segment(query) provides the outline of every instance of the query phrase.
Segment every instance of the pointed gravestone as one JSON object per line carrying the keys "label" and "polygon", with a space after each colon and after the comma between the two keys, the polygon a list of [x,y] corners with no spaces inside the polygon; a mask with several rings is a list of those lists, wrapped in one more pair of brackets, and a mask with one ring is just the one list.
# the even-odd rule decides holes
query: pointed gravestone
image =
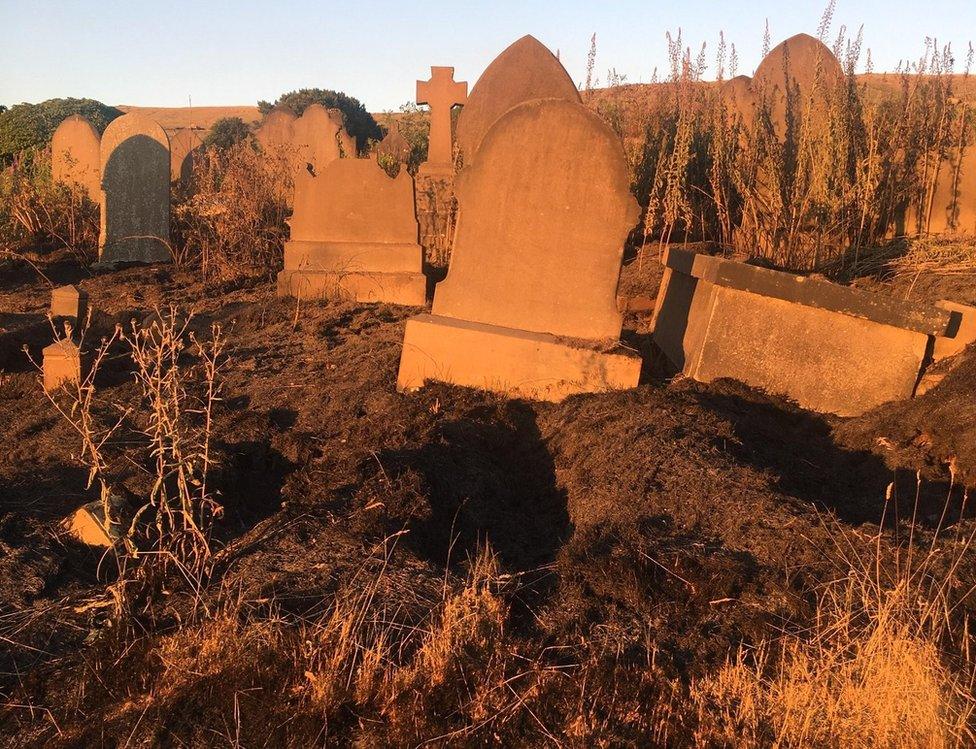
{"label": "pointed gravestone", "polygon": [[65,118],[54,132],[52,139],[52,178],[55,182],[80,185],[91,200],[97,201],[100,193],[100,138],[96,130],[83,116],[75,114]]}
{"label": "pointed gravestone", "polygon": [[428,105],[430,109],[430,129],[427,161],[420,168],[420,174],[424,176],[450,176],[453,172],[453,154],[451,112],[454,106],[466,104],[467,98],[467,82],[454,82],[454,67],[432,67],[429,81],[416,81],[416,93],[417,103]]}
{"label": "pointed gravestone", "polygon": [[388,132],[376,147],[375,152],[378,159],[389,162],[402,164],[407,162],[411,151],[411,147],[409,143],[402,134],[397,123],[394,122],[389,125]]}
{"label": "pointed gravestone", "polygon": [[447,279],[437,286],[432,312],[408,320],[398,379],[399,389],[414,389],[431,379],[494,390],[518,396],[557,400],[574,393],[633,387],[638,383],[640,356],[618,344],[622,320],[615,303],[624,243],[639,214],[638,206],[629,189],[629,176],[621,143],[606,123],[582,104],[558,99],[541,99],[520,104],[501,117],[482,140],[475,163],[459,172],[456,182],[460,216]]}
{"label": "pointed gravestone", "polygon": [[313,175],[307,174],[297,183],[290,238],[285,247],[285,268],[278,276],[278,295],[302,298],[340,298],[421,306],[425,303],[426,279],[422,272],[422,249],[417,242],[418,230],[414,205],[413,181],[405,169],[391,179],[376,162],[370,159],[335,159]]}
{"label": "pointed gravestone", "polygon": [[50,310],[51,318],[69,318],[73,320],[73,326],[76,330],[85,323],[88,306],[88,294],[72,284],[55,288],[52,292],[52,300]]}
{"label": "pointed gravestone", "polygon": [[158,124],[138,114],[130,113],[113,120],[105,130],[101,143],[101,222],[99,264],[166,262],[171,260],[170,244],[170,157],[168,136]]}
{"label": "pointed gravestone", "polygon": [[513,107],[525,101],[543,98],[557,98],[576,103],[582,102],[577,88],[557,58],[534,37],[526,35],[505,49],[486,69],[477,81],[459,118],[457,128],[457,142],[465,164],[472,163],[476,151],[482,139],[496,120]]}
{"label": "pointed gravestone", "polygon": [[200,131],[189,128],[182,128],[172,133],[170,140],[171,168],[171,182],[179,181],[185,185],[190,185],[192,178],[194,161],[202,149],[203,140],[200,136]]}

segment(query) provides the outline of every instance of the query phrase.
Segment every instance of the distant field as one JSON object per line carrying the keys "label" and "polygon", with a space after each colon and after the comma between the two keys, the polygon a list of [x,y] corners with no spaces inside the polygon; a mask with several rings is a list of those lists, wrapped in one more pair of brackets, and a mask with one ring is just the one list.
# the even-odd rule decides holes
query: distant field
{"label": "distant field", "polygon": [[184,128],[194,128],[209,129],[217,120],[227,117],[239,117],[247,123],[256,122],[262,118],[257,106],[147,107],[143,107],[124,105],[118,105],[118,109],[124,112],[138,112],[156,121],[166,130],[172,130]]}

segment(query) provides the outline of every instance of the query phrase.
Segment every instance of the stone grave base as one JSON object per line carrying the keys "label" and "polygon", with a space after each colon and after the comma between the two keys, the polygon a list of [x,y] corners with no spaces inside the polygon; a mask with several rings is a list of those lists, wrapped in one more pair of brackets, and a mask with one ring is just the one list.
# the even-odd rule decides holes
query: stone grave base
{"label": "stone grave base", "polygon": [[345,299],[363,302],[382,302],[407,306],[424,306],[426,302],[426,277],[421,273],[380,273],[348,272],[342,273],[319,271],[283,270],[277,275],[277,294],[283,297],[295,297],[303,300],[326,299]]}
{"label": "stone grave base", "polygon": [[885,402],[912,397],[928,355],[931,337],[950,333],[951,312],[926,305],[915,305],[816,279],[811,279],[672,248],[665,259],[666,267],[655,310],[653,339],[675,367],[691,378],[705,382],[728,377],[792,399],[804,408],[846,416],[858,415]]}
{"label": "stone grave base", "polygon": [[86,364],[78,345],[69,340],[62,340],[53,343],[43,349],[43,385],[45,390],[50,392],[56,389],[64,383],[79,382]]}
{"label": "stone grave base", "polygon": [[641,358],[637,353],[618,344],[605,351],[577,341],[550,335],[461,320],[437,315],[421,314],[407,321],[397,384],[400,391],[420,388],[427,380],[437,380],[457,385],[486,389],[518,397],[557,401],[574,394],[632,388],[637,386],[641,369]]}

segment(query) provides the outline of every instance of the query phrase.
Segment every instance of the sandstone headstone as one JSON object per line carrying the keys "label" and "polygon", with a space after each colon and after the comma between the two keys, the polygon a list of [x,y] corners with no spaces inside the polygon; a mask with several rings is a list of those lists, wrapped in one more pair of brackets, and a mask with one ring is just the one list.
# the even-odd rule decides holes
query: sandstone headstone
{"label": "sandstone headstone", "polygon": [[931,233],[951,233],[972,235],[976,233],[976,144],[967,147],[961,155],[953,153],[951,157],[942,161],[931,210],[927,230]]}
{"label": "sandstone headstone", "polygon": [[495,122],[510,109],[523,102],[543,98],[555,98],[576,103],[581,103],[579,91],[557,58],[534,37],[526,35],[505,49],[486,69],[476,83],[459,117],[457,127],[457,142],[465,164],[470,164],[483,138]]}
{"label": "sandstone headstone", "polygon": [[722,84],[721,95],[726,112],[731,122],[738,121],[743,128],[750,129],[754,122],[756,111],[756,99],[752,87],[752,79],[747,76],[740,75],[726,81]]}
{"label": "sandstone headstone", "polygon": [[295,150],[296,162],[296,193],[298,189],[297,179],[316,174],[332,161],[340,157],[337,136],[341,127],[321,104],[313,104],[306,108],[302,115],[294,122],[292,144]]}
{"label": "sandstone headstone", "polygon": [[75,328],[84,323],[87,315],[88,301],[88,294],[72,285],[67,285],[53,289],[50,312],[51,318],[71,318],[75,320]]}
{"label": "sandstone headstone", "polygon": [[505,113],[484,137],[474,164],[465,167],[456,177],[460,215],[447,279],[437,287],[432,313],[408,320],[398,380],[400,389],[417,388],[430,378],[529,397],[557,400],[573,393],[632,387],[638,384],[640,357],[619,345],[622,318],[615,303],[624,243],[638,216],[638,206],[630,191],[626,160],[618,138],[602,119],[581,104],[560,99],[543,99],[523,103]]}
{"label": "sandstone headstone", "polygon": [[949,311],[925,305],[918,305],[824,281],[671,248],[664,257],[665,270],[653,318],[654,341],[676,368],[689,377],[705,382],[728,377],[792,399],[804,408],[853,417],[885,402],[912,397],[919,378],[931,337],[948,334],[952,318]]}
{"label": "sandstone headstone", "polygon": [[290,147],[294,138],[294,125],[297,118],[290,110],[278,109],[267,114],[255,132],[255,137],[264,150],[268,151]]}
{"label": "sandstone headstone", "polygon": [[378,158],[385,159],[398,163],[406,163],[409,157],[411,149],[409,142],[404,137],[396,124],[392,122],[387,133],[380,143],[376,147],[375,152]]}
{"label": "sandstone headstone", "polygon": [[194,161],[202,146],[201,131],[189,128],[182,128],[170,133],[171,181],[179,181],[185,185],[189,185],[192,180]]}
{"label": "sandstone headstone", "polygon": [[356,139],[351,136],[346,129],[345,125],[346,121],[345,116],[340,109],[331,108],[327,110],[332,120],[340,128],[336,137],[341,148],[342,156],[346,158],[355,158],[358,153],[358,148]]}
{"label": "sandstone headstone", "polygon": [[418,230],[414,206],[413,181],[405,169],[391,179],[376,162],[370,159],[335,159],[313,175],[305,175],[297,184],[290,239],[285,245],[285,268],[278,276],[279,295],[303,298],[348,298],[368,302],[383,302],[421,306],[425,303],[426,279],[422,272],[422,250],[417,242]]}
{"label": "sandstone headstone", "polygon": [[752,90],[757,102],[763,102],[769,107],[772,120],[779,136],[784,138],[786,131],[787,110],[791,105],[797,116],[810,116],[815,122],[825,120],[829,98],[844,81],[843,69],[829,48],[816,38],[806,34],[797,34],[779,44],[761,61],[752,80]]}
{"label": "sandstone headstone", "polygon": [[464,105],[467,100],[467,82],[454,82],[454,67],[431,67],[431,79],[416,82],[416,98],[418,104],[428,105],[430,109],[430,129],[427,161],[420,168],[421,173],[432,175],[452,175],[454,168],[451,111],[456,105]]}
{"label": "sandstone headstone", "polygon": [[91,201],[97,201],[100,193],[100,138],[96,130],[83,116],[75,114],[65,118],[54,132],[52,139],[52,179],[56,182],[68,184],[75,183],[83,187]]}
{"label": "sandstone headstone", "polygon": [[99,262],[105,265],[132,262],[150,263],[170,261],[170,157],[168,136],[158,124],[138,114],[127,114],[114,120],[105,130],[101,144],[101,222]]}

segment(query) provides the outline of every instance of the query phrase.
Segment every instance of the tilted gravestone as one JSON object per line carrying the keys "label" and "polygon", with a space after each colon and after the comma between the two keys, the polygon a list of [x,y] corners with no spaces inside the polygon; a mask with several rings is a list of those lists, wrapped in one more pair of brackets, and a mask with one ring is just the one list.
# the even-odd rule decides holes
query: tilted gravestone
{"label": "tilted gravestone", "polygon": [[466,104],[467,98],[467,83],[453,81],[454,67],[432,67],[429,81],[416,81],[416,103],[428,105],[430,109],[430,128],[428,152],[428,159],[420,166],[420,173],[425,176],[450,176],[454,170],[451,112],[454,106]]}
{"label": "tilted gravestone", "polygon": [[75,114],[65,118],[54,132],[52,139],[52,178],[55,182],[80,185],[91,200],[97,201],[100,193],[100,138],[96,130],[83,116]]}
{"label": "tilted gravestone", "polygon": [[192,180],[194,163],[202,148],[203,141],[201,137],[201,131],[189,128],[180,128],[172,133],[170,139],[171,169],[170,179],[174,182],[178,181],[185,185],[190,185]]}
{"label": "tilted gravestone", "polygon": [[391,179],[376,162],[370,159],[335,159],[313,174],[306,174],[297,182],[289,243],[285,247],[285,268],[278,276],[279,295],[303,298],[340,298],[421,306],[425,303],[426,279],[422,272],[422,250],[417,242],[418,230],[414,206],[413,181],[405,169]]}
{"label": "tilted gravestone", "polygon": [[542,99],[522,103],[502,116],[484,137],[473,165],[464,168],[456,177],[460,216],[447,278],[436,289],[432,312],[408,320],[398,379],[399,389],[413,389],[432,379],[519,395],[556,401],[570,394],[637,386],[641,358],[619,344],[622,319],[615,303],[625,239],[637,220],[639,208],[630,191],[626,161],[619,139],[601,118],[581,104],[560,99]]}
{"label": "tilted gravestone", "polygon": [[155,122],[137,114],[131,113],[113,120],[105,130],[101,143],[101,228],[99,244],[99,263],[105,265],[134,262],[147,263],[170,261],[170,163],[169,140],[164,130]]}
{"label": "tilted gravestone", "polygon": [[459,117],[457,125],[457,140],[464,164],[470,164],[481,141],[494,123],[511,108],[525,101],[543,98],[556,98],[577,103],[581,102],[579,91],[557,58],[534,37],[527,35],[516,41],[495,58],[478,79]]}

